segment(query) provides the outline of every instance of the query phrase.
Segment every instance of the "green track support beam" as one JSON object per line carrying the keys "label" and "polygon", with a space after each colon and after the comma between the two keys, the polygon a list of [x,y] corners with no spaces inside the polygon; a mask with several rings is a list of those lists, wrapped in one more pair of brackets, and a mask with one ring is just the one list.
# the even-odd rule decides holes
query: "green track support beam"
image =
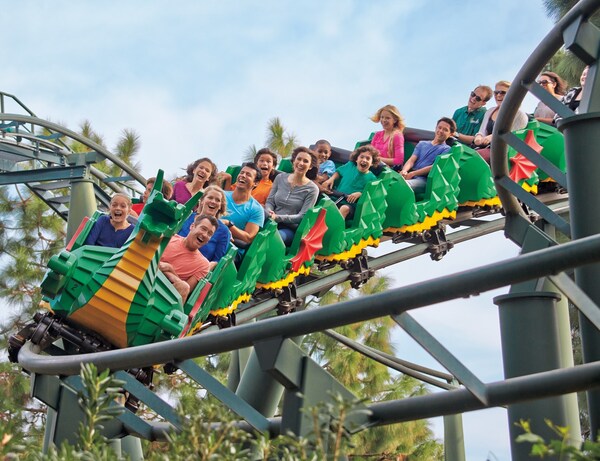
{"label": "green track support beam", "polygon": [[[238,390],[238,396],[244,398],[254,407],[267,417],[274,413],[285,388],[280,434],[291,432],[299,436],[308,436],[314,432],[314,422],[307,410],[321,403],[334,403],[334,395],[340,395],[345,401],[356,402],[356,397],[304,353],[300,347],[292,340],[280,338],[273,338],[256,344]],[[348,431],[353,432],[369,423],[367,412],[362,411],[351,414],[345,421],[345,426]],[[365,405],[354,403],[355,408],[365,409]]]}
{"label": "green track support beam", "polygon": [[[559,122],[559,129],[564,133],[569,187],[572,236],[574,240],[593,235],[600,234],[600,208],[598,200],[600,196],[600,134],[600,112],[577,115]],[[580,314],[579,318],[583,352],[583,363],[600,362],[600,332],[587,318]],[[596,263],[575,268],[575,281],[598,307],[600,303],[600,264]],[[591,436],[595,439],[600,429],[600,390],[596,389],[587,391]],[[600,79],[595,77],[597,70],[597,63],[590,67],[591,80],[596,88],[600,84]],[[600,101],[600,94],[594,92],[596,96],[589,106],[594,108]]]}
{"label": "green track support beam", "polygon": [[457,414],[453,415],[448,415],[443,417],[444,423],[444,457],[445,461],[465,461],[466,457],[464,443],[463,425],[462,418],[462,414]]}
{"label": "green track support beam", "polygon": [[[94,185],[88,174],[82,179],[76,179],[71,182],[71,198],[68,217],[67,228],[67,243],[75,233],[84,218],[92,216],[97,209],[95,194],[94,189]],[[70,165],[83,165],[96,160],[85,154],[72,154],[70,161]]]}
{"label": "green track support beam", "polygon": [[[278,352],[278,346],[281,341],[281,337],[276,339],[263,341],[257,343],[249,358],[241,378],[236,394],[248,403],[264,416],[269,417],[275,414],[283,393],[283,386],[270,372],[273,368],[272,362],[275,358],[270,354]],[[288,366],[297,365],[298,357],[294,358],[290,356],[288,359]]]}
{"label": "green track support beam", "polygon": [[[551,292],[523,292],[497,296],[494,301],[499,307],[500,325],[502,337],[502,349],[505,379],[562,368],[561,354],[558,339],[558,319],[556,303],[560,298],[559,294]],[[513,461],[529,460],[530,445],[514,442],[522,432],[515,424],[521,420],[529,420],[533,431],[549,441],[556,435],[545,425],[544,419],[548,419],[561,426],[567,425],[566,401],[563,396],[508,405],[508,419],[512,457]]]}

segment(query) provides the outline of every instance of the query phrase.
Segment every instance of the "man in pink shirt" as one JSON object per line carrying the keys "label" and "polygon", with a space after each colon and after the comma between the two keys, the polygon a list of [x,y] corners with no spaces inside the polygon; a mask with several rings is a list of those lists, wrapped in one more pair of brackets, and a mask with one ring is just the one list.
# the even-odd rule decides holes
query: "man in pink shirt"
{"label": "man in pink shirt", "polygon": [[184,303],[200,280],[209,273],[209,262],[198,250],[210,240],[218,225],[216,217],[204,215],[198,215],[190,227],[190,232],[185,238],[178,235],[173,236],[166,247],[159,263],[159,268],[180,294]]}

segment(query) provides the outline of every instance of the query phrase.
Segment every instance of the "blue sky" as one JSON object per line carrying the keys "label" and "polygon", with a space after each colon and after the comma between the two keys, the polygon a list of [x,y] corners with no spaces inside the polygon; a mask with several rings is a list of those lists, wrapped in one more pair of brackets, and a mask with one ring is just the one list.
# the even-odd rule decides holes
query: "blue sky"
{"label": "blue sky", "polygon": [[[160,167],[172,178],[196,158],[209,155],[221,168],[239,162],[249,145],[263,146],[268,120],[277,115],[303,145],[325,137],[337,146],[349,149],[379,127],[368,119],[383,104],[396,104],[410,127],[432,129],[437,119],[466,104],[469,92],[479,83],[491,85],[502,79],[510,80],[552,27],[540,0],[466,0],[454,3],[442,0],[342,1],[190,1],[166,2],[142,1],[24,1],[3,9],[3,51],[0,90],[16,95],[38,115],[74,129],[87,118],[112,149],[123,128],[134,129],[140,136],[142,173],[152,177]],[[491,301],[492,293],[440,307],[424,309],[415,315],[427,328],[444,338],[445,344],[486,382],[502,378],[497,312]],[[456,248],[440,263],[433,263],[426,257],[388,269],[398,286],[512,256],[518,249],[497,234]],[[484,460],[491,450],[501,461],[510,459],[505,411],[497,409],[464,415],[468,460]],[[407,339],[399,335],[398,354],[404,359],[426,362],[430,360]],[[521,108],[532,113],[536,101],[529,97]],[[441,436],[441,421],[435,420],[436,432]]]}

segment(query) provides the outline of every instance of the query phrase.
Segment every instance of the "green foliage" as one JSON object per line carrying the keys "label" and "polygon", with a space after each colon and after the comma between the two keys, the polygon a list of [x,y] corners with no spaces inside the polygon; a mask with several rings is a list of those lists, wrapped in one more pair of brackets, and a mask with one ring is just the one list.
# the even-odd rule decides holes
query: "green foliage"
{"label": "green foliage", "polygon": [[[110,461],[120,459],[107,443],[106,438],[101,434],[104,423],[111,420],[123,412],[124,408],[114,403],[120,395],[119,387],[124,383],[113,378],[107,370],[99,374],[97,369],[93,364],[82,365],[80,375],[82,381],[83,389],[78,395],[78,401],[84,413],[84,421],[80,423],[77,442],[74,446],[64,443],[59,448],[53,447],[45,454],[40,452],[40,436],[34,438],[26,436],[27,429],[34,427],[22,420],[12,421],[5,425],[0,425],[0,454],[5,459],[40,460],[62,461],[67,460],[79,460],[90,461],[103,460]],[[14,383],[14,392],[23,398],[26,386],[18,381]],[[15,411],[16,418],[22,418],[25,412]],[[7,400],[15,402],[17,406],[25,402],[18,402],[13,396]],[[12,379],[16,374],[9,375]],[[0,389],[5,389],[4,385]]]}
{"label": "green foliage", "polygon": [[[547,65],[544,70],[549,70],[555,72],[568,82],[569,87],[579,86],[579,79],[582,71],[585,66],[583,62],[568,50],[560,49]],[[579,1],[577,0],[543,0],[548,17],[557,22]],[[600,13],[596,12],[589,20],[597,26],[600,26]]]}
{"label": "green foliage", "polygon": [[[295,148],[298,147],[298,140],[295,134],[289,133],[278,117],[270,119],[267,126],[267,136],[265,142],[265,147],[267,147],[282,158],[290,157]],[[254,158],[258,150],[256,145],[250,145],[247,149],[243,157],[243,162],[252,161]]]}
{"label": "green foliage", "polygon": [[291,156],[292,152],[297,146],[297,136],[286,132],[286,128],[278,117],[274,117],[268,122],[266,145],[268,147],[283,158]]}
{"label": "green foliage", "polygon": [[84,411],[85,418],[84,422],[80,424],[79,437],[80,440],[78,446],[85,451],[91,451],[93,447],[101,442],[106,442],[106,439],[100,434],[103,427],[102,423],[111,420],[123,412],[123,407],[115,405],[114,402],[120,394],[118,386],[122,386],[123,382],[117,380],[112,377],[108,369],[99,374],[97,368],[92,364],[82,365],[80,375],[84,389],[79,394],[78,402]]}
{"label": "green foliage", "polygon": [[[2,403],[0,413],[0,459],[9,459],[8,455],[29,445],[37,446],[41,444],[42,435],[41,426],[44,421],[44,409],[30,398],[28,377],[21,372],[16,365],[4,362],[0,364],[0,399]],[[29,411],[22,411],[25,407]]]}
{"label": "green foliage", "polygon": [[13,316],[5,314],[0,332],[2,336],[22,326],[38,308],[41,298],[39,285],[46,271],[46,265],[51,256],[64,247],[64,220],[50,212],[45,203],[23,188],[15,186],[0,188],[0,212],[2,216],[0,230],[0,250],[3,255],[2,264],[0,268],[0,295],[4,302],[16,308]]}
{"label": "green foliage", "polygon": [[540,436],[532,432],[529,421],[521,420],[515,424],[523,430],[524,434],[519,435],[516,440],[519,443],[531,443],[532,445],[530,456],[542,458],[553,456],[561,460],[591,461],[600,459],[600,436],[594,441],[588,440],[581,443],[574,444],[569,437],[569,428],[557,425],[546,418],[545,422],[550,429],[559,437],[547,442]]}
{"label": "green foliage", "polygon": [[[543,0],[547,15],[553,20],[557,22],[570,10],[577,4],[579,0]],[[597,11],[591,18],[591,22],[597,26],[600,24],[600,15]]]}
{"label": "green foliage", "polygon": [[[159,454],[155,443],[147,456],[147,460],[164,461],[172,459],[183,460],[245,460],[250,458],[264,461],[271,460],[300,461],[335,460],[348,453],[350,447],[350,440],[344,426],[356,403],[344,401],[340,396],[333,396],[332,402],[319,405],[308,410],[313,422],[313,430],[307,438],[301,438],[285,435],[272,439],[266,434],[247,432],[238,427],[235,417],[211,397],[200,399],[197,394],[195,399],[186,401],[186,406],[180,405],[180,416],[189,419],[181,432],[169,434],[169,450]],[[209,421],[221,421],[216,425],[211,425]]]}

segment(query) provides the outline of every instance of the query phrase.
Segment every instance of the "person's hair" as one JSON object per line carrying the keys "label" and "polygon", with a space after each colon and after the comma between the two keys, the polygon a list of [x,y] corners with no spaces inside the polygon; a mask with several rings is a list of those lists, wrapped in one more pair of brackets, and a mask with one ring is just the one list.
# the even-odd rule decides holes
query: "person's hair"
{"label": "person's hair", "polygon": [[562,95],[566,94],[567,90],[567,83],[557,74],[553,72],[549,71],[545,71],[540,74],[541,76],[545,76],[549,78],[556,85],[554,91],[557,95]]}
{"label": "person's hair", "polygon": [[256,172],[255,183],[258,183],[262,178],[262,172],[254,162],[246,162],[241,165],[241,168],[247,167],[255,171]]}
{"label": "person's hair", "polygon": [[297,156],[301,153],[306,153],[310,155],[311,161],[311,167],[307,170],[306,175],[308,179],[312,180],[316,179],[318,172],[318,159],[316,155],[313,151],[306,147],[301,146],[294,149],[292,153],[291,160],[293,164]]}
{"label": "person's hair", "polygon": [[118,192],[112,195],[110,203],[114,202],[113,201],[116,197],[120,197],[124,198],[127,202],[129,208],[131,208],[132,204],[132,200],[131,199],[126,193]]}
{"label": "person's hair", "polygon": [[[170,200],[173,192],[173,187],[171,183],[169,181],[163,180],[163,183],[161,189],[163,196],[166,200]],[[147,179],[147,185],[150,184],[154,184],[156,181],[156,177],[152,177]]]}
{"label": "person's hair", "polygon": [[455,132],[457,128],[456,123],[452,118],[446,117],[441,117],[436,123],[436,127],[437,129],[437,125],[441,122],[444,122],[450,125],[451,130],[451,134]]}
{"label": "person's hair", "polygon": [[[277,173],[275,169],[278,163],[278,159],[277,155],[268,148],[260,148],[256,153],[253,160],[255,164],[258,164],[258,161],[262,155],[270,155],[273,160],[273,168],[269,176],[269,180],[273,181]],[[262,171],[261,173],[261,180],[262,178]]]}
{"label": "person's hair", "polygon": [[215,217],[204,214],[197,214],[195,218],[193,224],[195,225],[199,224],[202,220],[207,219],[215,229],[216,230],[217,229],[219,225],[218,221]]}
{"label": "person's hair", "polygon": [[486,102],[490,100],[492,96],[493,92],[492,88],[486,85],[481,85],[480,83],[475,89],[475,90],[479,89],[483,90],[485,94],[484,101]]}
{"label": "person's hair", "polygon": [[260,148],[256,153],[253,160],[254,163],[258,163],[259,158],[263,155],[270,155],[272,158],[274,167],[276,167],[278,162],[278,160],[277,155],[268,148]]}
{"label": "person's hair", "polygon": [[295,148],[292,153],[291,159],[292,163],[293,163],[298,155],[298,154],[303,153],[308,153],[311,158],[311,168],[316,166],[318,162],[316,154],[313,151],[306,147],[302,146]]}
{"label": "person's hair", "polygon": [[218,186],[214,185],[210,185],[204,189],[204,193],[200,201],[201,205],[206,196],[209,192],[214,191],[219,193],[221,197],[221,204],[219,209],[216,214],[217,219],[225,214],[226,214],[227,208],[227,200],[224,192],[222,188]]}
{"label": "person's hair", "polygon": [[494,85],[497,86],[504,86],[508,88],[512,87],[511,86],[511,82],[506,80],[500,80]]}
{"label": "person's hair", "polygon": [[377,111],[371,118],[372,121],[377,123],[380,122],[382,110],[383,112],[385,110],[391,113],[395,121],[394,128],[398,129],[401,133],[405,128],[405,122],[398,109],[393,105],[388,104],[384,106],[377,110]]}
{"label": "person's hair", "polygon": [[203,186],[204,187],[211,184],[215,181],[218,169],[216,164],[208,158],[204,157],[205,158],[201,158],[190,164],[188,166],[186,170],[187,175],[185,179],[186,182],[192,182],[194,175],[194,171],[199,164],[203,162],[206,162],[210,164],[212,170],[210,175],[208,179]]}
{"label": "person's hair", "polygon": [[360,147],[353,152],[350,157],[350,161],[357,163],[356,162],[361,153],[369,153],[372,158],[372,165],[375,166],[379,164],[380,160],[380,151],[371,145],[365,145]]}
{"label": "person's hair", "polygon": [[331,146],[330,142],[324,139],[320,139],[315,143],[315,147],[316,146],[323,144],[327,145],[331,149],[332,146]]}

